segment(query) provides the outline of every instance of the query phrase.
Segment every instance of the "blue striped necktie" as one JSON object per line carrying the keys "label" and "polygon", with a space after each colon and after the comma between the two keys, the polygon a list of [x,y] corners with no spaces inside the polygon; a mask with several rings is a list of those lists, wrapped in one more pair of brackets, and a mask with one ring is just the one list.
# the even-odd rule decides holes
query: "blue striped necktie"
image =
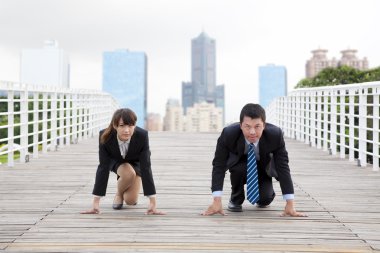
{"label": "blue striped necktie", "polygon": [[253,144],[249,144],[248,152],[247,165],[247,198],[250,203],[255,204],[259,199],[258,177],[257,166],[255,154]]}

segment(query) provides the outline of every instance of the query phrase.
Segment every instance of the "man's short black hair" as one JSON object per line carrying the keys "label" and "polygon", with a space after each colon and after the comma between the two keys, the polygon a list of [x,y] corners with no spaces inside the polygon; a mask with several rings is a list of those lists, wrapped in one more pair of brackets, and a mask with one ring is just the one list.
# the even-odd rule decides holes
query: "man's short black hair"
{"label": "man's short black hair", "polygon": [[249,117],[253,119],[261,118],[264,123],[265,123],[266,119],[265,111],[263,107],[262,106],[258,104],[248,103],[242,108],[240,116],[240,123],[242,123],[245,116]]}

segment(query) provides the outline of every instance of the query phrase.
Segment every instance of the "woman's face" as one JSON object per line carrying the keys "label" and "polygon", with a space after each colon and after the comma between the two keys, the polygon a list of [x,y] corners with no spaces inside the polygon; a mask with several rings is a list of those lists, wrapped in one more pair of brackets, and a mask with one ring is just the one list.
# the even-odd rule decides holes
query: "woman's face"
{"label": "woman's face", "polygon": [[131,138],[133,134],[135,129],[135,125],[130,125],[124,124],[123,120],[121,119],[120,118],[118,125],[113,127],[116,129],[118,138],[122,141],[126,141],[130,139]]}

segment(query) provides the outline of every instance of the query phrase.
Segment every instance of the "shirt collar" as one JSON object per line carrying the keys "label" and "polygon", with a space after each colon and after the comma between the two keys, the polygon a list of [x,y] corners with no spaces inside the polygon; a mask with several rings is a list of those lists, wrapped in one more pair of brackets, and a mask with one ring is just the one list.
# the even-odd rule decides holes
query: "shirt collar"
{"label": "shirt collar", "polygon": [[118,145],[121,146],[119,145],[125,144],[129,144],[130,143],[130,139],[126,141],[123,141],[118,138],[118,135],[117,137]]}
{"label": "shirt collar", "polygon": [[[255,146],[256,148],[259,143],[259,139],[257,142],[253,143]],[[246,138],[245,141],[247,145],[251,144]]]}

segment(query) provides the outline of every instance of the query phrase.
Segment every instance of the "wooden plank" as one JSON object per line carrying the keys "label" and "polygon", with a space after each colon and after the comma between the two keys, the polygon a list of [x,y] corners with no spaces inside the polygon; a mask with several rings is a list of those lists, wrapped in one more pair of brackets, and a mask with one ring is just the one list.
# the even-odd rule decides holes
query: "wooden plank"
{"label": "wooden plank", "polygon": [[[91,194],[97,163],[97,137],[41,156],[27,164],[19,164],[14,168],[0,167],[0,251],[13,252],[172,252],[205,251],[232,252],[248,251],[263,252],[366,252],[379,249],[380,213],[380,199],[378,193],[380,174],[367,169],[359,168],[353,164],[293,140],[286,140],[296,194],[296,207],[310,216],[305,218],[279,217],[284,206],[278,182],[274,183],[277,196],[269,208],[259,209],[246,203],[243,204],[244,213],[230,213],[226,216],[204,217],[200,215],[212,201],[210,194],[211,164],[218,135],[207,133],[150,133],[150,142],[152,153],[152,167],[158,194],[157,193],[158,208],[168,213],[164,216],[151,216],[143,215],[149,201],[141,194],[138,205],[117,210],[111,209],[116,180],[115,174],[111,173],[107,195],[101,202],[101,215],[80,215],[80,211],[89,208],[92,200]],[[227,173],[223,198],[224,207],[229,200],[230,186]]]}

